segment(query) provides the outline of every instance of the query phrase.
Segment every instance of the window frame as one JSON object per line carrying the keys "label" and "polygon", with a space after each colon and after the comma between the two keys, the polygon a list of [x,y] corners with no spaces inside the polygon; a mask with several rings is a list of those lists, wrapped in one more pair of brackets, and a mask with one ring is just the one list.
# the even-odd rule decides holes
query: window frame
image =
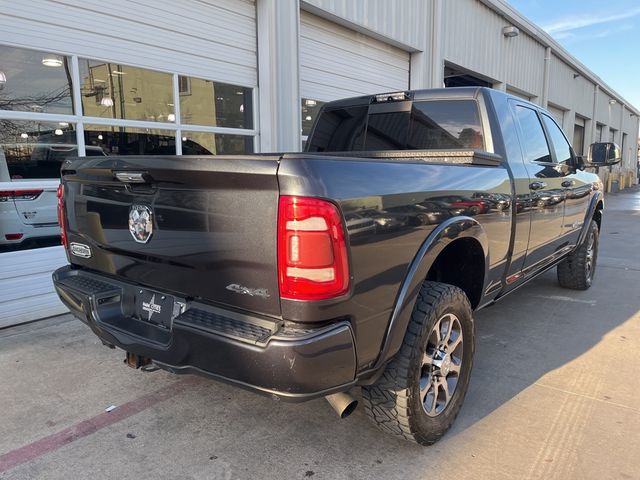
{"label": "window frame", "polygon": [[[553,165],[560,165],[573,163],[576,155],[573,149],[572,143],[568,139],[565,133],[556,120],[550,112],[538,111],[538,114],[544,131],[547,138],[547,142],[551,147],[551,155],[554,160]],[[570,157],[568,160],[560,161],[558,160],[552,136],[548,129],[543,117],[546,117],[558,128],[569,148]],[[545,162],[536,162],[539,163],[547,163]]]}
{"label": "window frame", "polygon": [[[204,78],[200,76],[183,72],[157,70],[114,60],[93,57],[89,58],[84,56],[71,53],[53,50],[46,50],[6,44],[0,42],[0,44],[17,49],[47,53],[64,56],[70,59],[70,71],[72,82],[73,114],[63,114],[0,110],[0,118],[8,120],[25,121],[58,122],[66,122],[70,124],[75,124],[76,140],[79,157],[86,157],[86,150],[84,128],[84,124],[99,125],[114,127],[128,127],[146,129],[170,130],[175,133],[176,155],[182,155],[182,130],[210,133],[221,135],[229,134],[252,137],[254,153],[259,150],[259,110],[257,89],[256,85],[237,84],[237,86],[251,89],[252,112],[253,128],[247,129],[184,124],[181,122],[180,105],[179,76]],[[79,61],[81,58],[108,63],[117,63],[122,65],[165,73],[172,75],[172,94],[174,105],[175,122],[161,122],[138,120],[128,120],[87,116],[83,115]],[[205,80],[219,81],[211,78]]]}
{"label": "window frame", "polygon": [[[550,139],[543,120],[540,116],[540,110],[535,106],[531,104],[527,104],[515,101],[517,102],[511,102],[512,106],[512,111],[520,142],[520,148],[523,156],[523,160],[527,163],[531,163],[539,165],[547,166],[551,165],[556,166],[560,164],[556,161],[555,152],[550,141]],[[535,160],[528,160],[528,157],[523,140],[525,135],[518,117],[517,110],[518,107],[524,108],[532,111],[535,115],[542,129],[546,144],[549,151],[549,157],[553,160],[550,162]]]}

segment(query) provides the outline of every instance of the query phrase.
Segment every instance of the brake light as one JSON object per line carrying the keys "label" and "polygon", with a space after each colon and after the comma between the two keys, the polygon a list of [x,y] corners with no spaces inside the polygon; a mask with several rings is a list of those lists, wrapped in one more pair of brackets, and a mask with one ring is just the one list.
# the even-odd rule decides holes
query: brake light
{"label": "brake light", "polygon": [[61,233],[61,241],[62,245],[66,248],[68,247],[68,243],[65,219],[64,189],[63,184],[59,184],[57,191],[57,212],[58,222],[60,227]]}
{"label": "brake light", "polygon": [[290,196],[281,196],[279,202],[278,229],[278,268],[280,297],[298,300],[320,300],[332,298],[345,294],[349,288],[349,272],[346,241],[341,216],[337,207],[331,202],[314,198]]}
{"label": "brake light", "polygon": [[15,200],[35,200],[43,193],[43,189],[25,189],[21,190],[0,190],[0,202],[4,201]]}

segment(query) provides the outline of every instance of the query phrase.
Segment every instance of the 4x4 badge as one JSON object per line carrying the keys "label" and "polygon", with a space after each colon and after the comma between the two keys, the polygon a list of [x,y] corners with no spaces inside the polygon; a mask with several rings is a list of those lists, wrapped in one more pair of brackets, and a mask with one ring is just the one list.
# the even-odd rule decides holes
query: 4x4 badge
{"label": "4x4 badge", "polygon": [[151,208],[145,205],[131,205],[129,213],[129,231],[136,242],[141,243],[147,243],[151,237],[153,232],[153,214]]}

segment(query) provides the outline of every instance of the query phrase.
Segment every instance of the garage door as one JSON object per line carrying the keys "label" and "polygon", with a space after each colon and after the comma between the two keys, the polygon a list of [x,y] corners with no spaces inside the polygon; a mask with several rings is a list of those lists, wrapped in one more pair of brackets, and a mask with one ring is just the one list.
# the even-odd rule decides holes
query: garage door
{"label": "garage door", "polygon": [[409,53],[380,41],[303,11],[301,15],[300,38],[300,67],[301,97],[324,102],[352,96],[408,89],[409,83]]}
{"label": "garage door", "polygon": [[[17,172],[6,165],[24,158],[33,161],[38,152],[64,148],[77,153],[75,127],[84,124],[84,143],[95,152],[106,152],[107,134],[119,129],[131,138],[156,139],[159,146],[176,139],[178,145],[213,144],[218,150],[252,142],[252,125],[243,123],[251,114],[251,108],[234,108],[235,118],[221,120],[225,109],[215,110],[210,121],[206,107],[200,108],[202,96],[217,92],[215,105],[252,96],[252,87],[257,86],[257,59],[255,5],[254,0],[112,0],[106,3],[101,0],[34,0],[26,2],[8,2],[0,12],[0,71],[5,94],[15,96],[21,103],[36,88],[43,90],[51,84],[61,99],[40,102],[36,96],[32,107],[16,113],[12,107],[4,109],[0,101],[0,126],[10,125],[18,133],[10,138],[0,132],[0,154],[7,151],[7,161],[0,161],[0,190],[12,191],[18,181],[30,178],[31,172]],[[51,272],[67,262],[62,248],[47,240],[46,246],[0,245],[0,328],[60,313],[65,310],[52,289]],[[42,148],[40,134],[43,129],[51,132],[51,138],[65,139],[61,146]],[[84,116],[78,116],[77,102],[71,100],[71,84],[78,85]],[[219,135],[214,130],[219,127],[245,129],[237,135]],[[182,116],[178,118],[173,108],[175,104],[182,105]],[[165,126],[154,132],[152,122],[163,122]],[[13,235],[5,224],[0,234]],[[46,229],[55,231],[55,206],[52,224]],[[174,89],[172,73],[180,76]],[[181,125],[195,125],[193,133]],[[53,181],[57,171],[45,176]],[[25,219],[34,212],[24,211]],[[21,222],[20,214],[11,219]],[[33,79],[42,74],[39,84]],[[223,120],[234,124],[215,123]],[[37,174],[34,181],[45,177]],[[181,127],[182,136],[176,134]]]}

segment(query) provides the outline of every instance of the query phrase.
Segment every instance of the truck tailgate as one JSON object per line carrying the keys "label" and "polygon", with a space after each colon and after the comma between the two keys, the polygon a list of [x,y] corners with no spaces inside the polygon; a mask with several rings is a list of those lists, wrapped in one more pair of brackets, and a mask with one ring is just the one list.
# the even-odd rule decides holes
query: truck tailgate
{"label": "truck tailgate", "polygon": [[69,242],[79,243],[90,247],[90,258],[82,245],[77,256],[71,248],[70,263],[120,277],[151,289],[274,316],[280,316],[278,288],[276,234],[278,199],[277,173],[279,156],[250,156],[172,157],[90,157],[67,160],[62,170]]}

